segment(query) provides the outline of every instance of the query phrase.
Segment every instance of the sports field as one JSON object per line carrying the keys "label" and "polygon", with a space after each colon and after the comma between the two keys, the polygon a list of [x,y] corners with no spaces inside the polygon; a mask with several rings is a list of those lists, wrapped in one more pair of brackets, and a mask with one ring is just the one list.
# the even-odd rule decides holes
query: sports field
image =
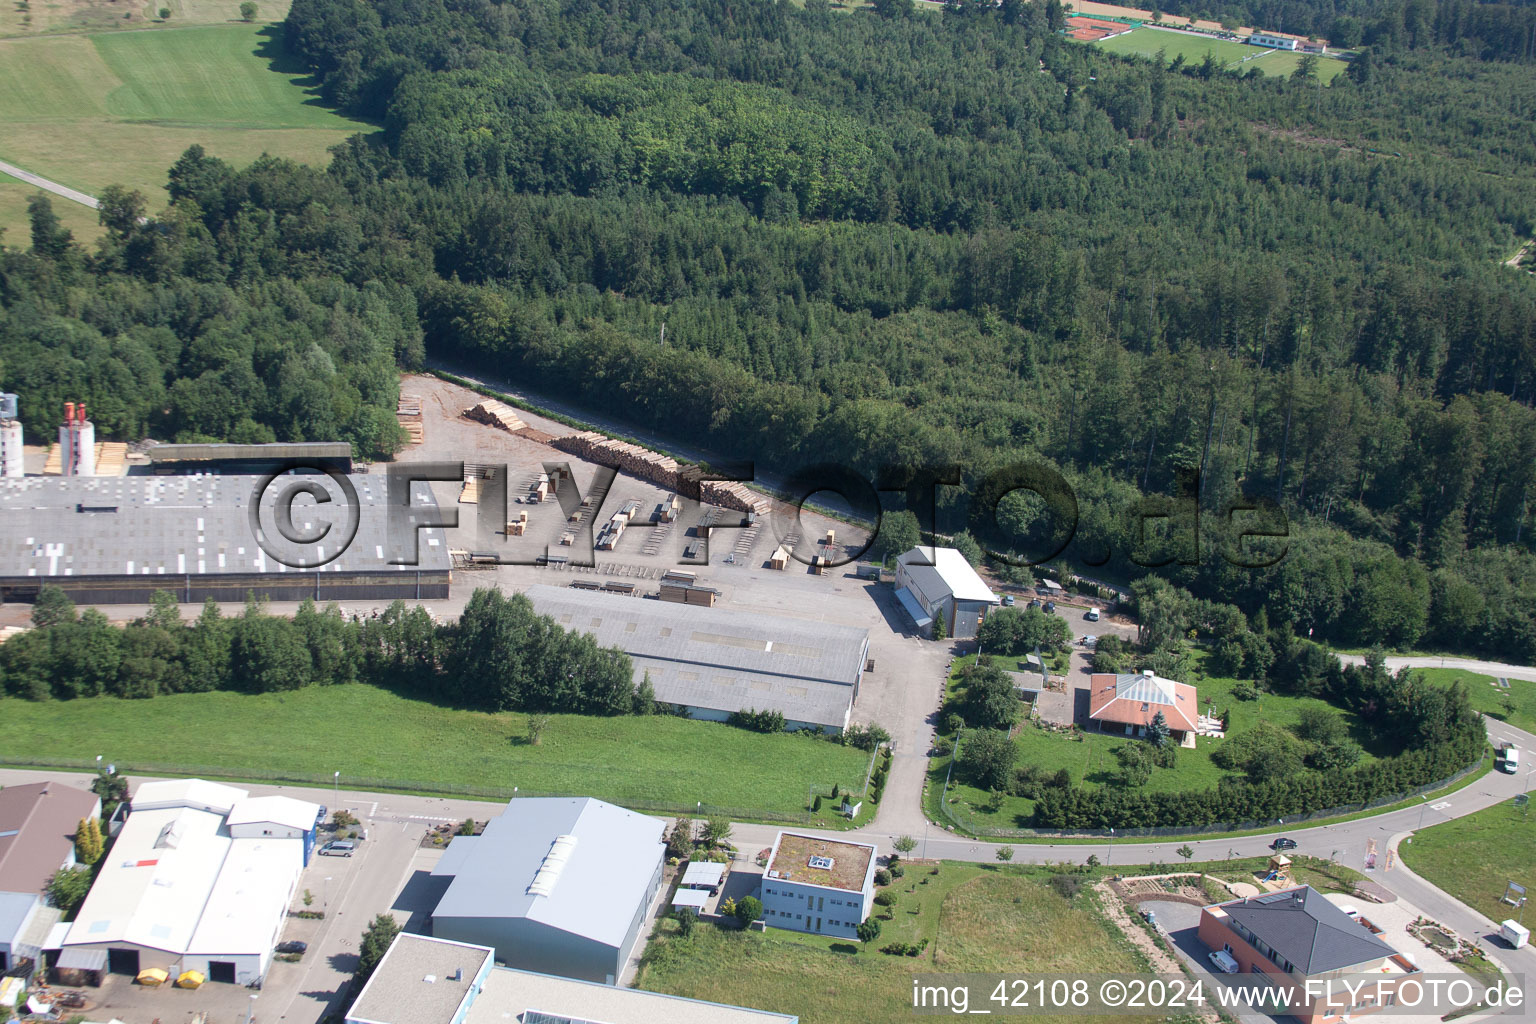
{"label": "sports field", "polygon": [[[1187,65],[1197,65],[1203,62],[1207,53],[1213,54],[1226,68],[1246,73],[1248,69],[1257,67],[1267,75],[1287,77],[1295,70],[1304,54],[1287,51],[1266,51],[1259,46],[1145,26],[1127,33],[1092,44],[1113,53],[1154,57],[1161,51],[1169,62],[1182,54]],[[1344,61],[1324,55],[1319,59],[1317,70],[1318,80],[1325,84],[1344,71],[1346,65]]]}
{"label": "sports field", "polygon": [[[166,170],[189,145],[201,144],[212,154],[242,165],[266,152],[312,163],[326,162],[328,148],[367,126],[340,116],[320,105],[308,80],[282,51],[279,31],[270,26],[237,23],[148,31],[0,40],[0,159],[92,194],[114,182],[143,190],[153,211],[163,206]],[[18,202],[9,186],[0,191],[0,226],[10,228],[12,245],[25,222],[25,188]],[[55,209],[72,204],[55,198]]]}

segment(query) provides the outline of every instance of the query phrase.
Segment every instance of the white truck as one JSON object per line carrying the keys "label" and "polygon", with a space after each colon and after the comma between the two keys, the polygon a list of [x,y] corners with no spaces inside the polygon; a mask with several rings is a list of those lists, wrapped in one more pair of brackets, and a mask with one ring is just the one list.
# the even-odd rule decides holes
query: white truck
{"label": "white truck", "polygon": [[1513,774],[1517,772],[1519,767],[1519,750],[1517,746],[1511,743],[1506,746],[1500,753],[1501,768],[1505,773]]}
{"label": "white truck", "polygon": [[1504,920],[1501,925],[1500,935],[1514,950],[1524,947],[1529,941],[1530,930],[1514,920]]}

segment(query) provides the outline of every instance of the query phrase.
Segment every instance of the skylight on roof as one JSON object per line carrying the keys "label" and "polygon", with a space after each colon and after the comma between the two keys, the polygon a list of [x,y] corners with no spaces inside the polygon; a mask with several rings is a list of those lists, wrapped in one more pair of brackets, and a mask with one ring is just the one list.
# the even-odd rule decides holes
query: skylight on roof
{"label": "skylight on roof", "polygon": [[832,857],[818,855],[809,858],[809,866],[813,868],[825,869],[829,870],[833,868],[835,861]]}
{"label": "skylight on roof", "polygon": [[555,839],[549,851],[545,856],[532,882],[527,889],[528,895],[550,896],[577,842],[577,837],[573,835],[561,835]]}

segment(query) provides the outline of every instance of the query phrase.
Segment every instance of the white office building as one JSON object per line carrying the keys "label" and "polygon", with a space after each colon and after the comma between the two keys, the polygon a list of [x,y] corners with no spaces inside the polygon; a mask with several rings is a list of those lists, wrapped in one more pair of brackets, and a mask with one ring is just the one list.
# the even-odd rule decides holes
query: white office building
{"label": "white office building", "polygon": [[873,845],[821,838],[782,831],[777,836],[763,877],[761,895],[766,926],[835,936],[856,938],[858,926],[869,916],[873,906],[877,848]]}

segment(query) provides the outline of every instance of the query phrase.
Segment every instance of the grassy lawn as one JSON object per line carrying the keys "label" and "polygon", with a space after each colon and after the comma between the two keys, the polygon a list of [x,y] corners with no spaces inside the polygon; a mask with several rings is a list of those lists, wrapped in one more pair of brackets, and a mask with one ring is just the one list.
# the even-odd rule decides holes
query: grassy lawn
{"label": "grassy lawn", "polygon": [[[1455,668],[1423,668],[1414,670],[1429,682],[1447,686],[1459,681],[1465,685],[1473,708],[1523,730],[1536,731],[1536,682],[1517,679],[1509,679],[1509,689],[1497,687],[1495,677]],[[1511,707],[1506,707],[1506,699]]]}
{"label": "grassy lawn", "polygon": [[1400,856],[1410,869],[1497,922],[1516,915],[1516,909],[1500,902],[1508,880],[1529,886],[1536,885],[1536,818],[1526,809],[1516,808],[1510,801],[1421,831],[1399,846]]}
{"label": "grassy lawn", "polygon": [[[320,106],[311,82],[282,50],[279,30],[268,25],[235,23],[154,31],[0,40],[0,158],[93,195],[107,184],[124,184],[144,191],[153,213],[163,206],[166,171],[189,145],[200,144],[212,154],[243,166],[265,152],[319,165],[328,160],[327,150],[352,134],[371,129]],[[0,226],[25,228],[25,221],[8,214]]]}
{"label": "grassy lawn", "polygon": [[[723,931],[707,923],[698,924],[689,938],[679,938],[673,921],[663,921],[648,950],[636,985],[648,990],[799,1015],[808,1024],[860,1024],[907,1019],[912,1013],[911,975],[924,972],[1078,972],[1135,973],[1146,969],[1128,941],[1101,917],[1087,889],[1069,901],[1046,884],[1043,870],[943,862],[936,877],[928,866],[908,863],[906,875],[889,888],[900,897],[878,940],[870,946],[770,928],[765,933]],[[882,955],[877,948],[892,942],[916,943],[925,938],[930,942],[921,957]]]}
{"label": "grassy lawn", "polygon": [[[1067,733],[1026,721],[1015,730],[1020,765],[1033,765],[1052,773],[1065,768],[1076,785],[1092,788],[1117,784],[1117,748],[1145,741],[1093,731]],[[1285,729],[1297,723],[1304,708],[1334,708],[1323,699],[1262,693],[1256,701],[1239,701],[1231,693],[1238,680],[1204,676],[1194,676],[1202,711],[1231,712],[1229,738],[1267,722]],[[1226,772],[1211,761],[1211,753],[1227,740],[1199,737],[1195,749],[1177,748],[1175,767],[1155,769],[1145,791],[1170,792],[1214,788]],[[962,820],[967,816],[983,827],[1008,828],[1026,827],[1035,808],[1032,800],[1009,795],[996,813],[985,809],[988,793],[952,778],[949,798],[961,808]],[[950,758],[934,758],[930,766],[930,811],[937,820],[945,820],[937,804]],[[1370,736],[1350,712],[1336,709],[1365,750],[1361,763],[1391,752],[1371,749]],[[956,662],[949,684],[951,691],[956,687],[963,662]]]}
{"label": "grassy lawn", "polygon": [[[1092,44],[1115,54],[1154,57],[1161,51],[1169,62],[1182,54],[1187,65],[1200,65],[1209,52],[1226,68],[1245,72],[1252,67],[1258,67],[1267,75],[1289,76],[1295,69],[1303,54],[1277,50],[1266,54],[1263,48],[1242,43],[1143,26],[1125,34]],[[1345,61],[1322,56],[1317,67],[1317,76],[1325,85],[1346,69]]]}
{"label": "grassy lawn", "polygon": [[371,686],[356,684],[261,695],[222,692],[172,695],[137,702],[109,698],[35,703],[14,699],[0,700],[0,720],[6,723],[8,761],[78,759],[83,765],[101,754],[132,771],[198,774],[212,770],[227,777],[257,779],[285,773],[287,778],[329,780],[339,768],[347,785],[361,789],[387,782],[402,790],[449,792],[461,786],[529,793],[581,793],[632,806],[694,807],[696,802],[746,811],[745,817],[800,814],[809,785],[861,788],[869,755],[854,748],[788,735],[763,735],[727,726],[668,717],[618,718],[554,715],[538,747],[526,743],[527,715],[456,710],[405,698]]}

